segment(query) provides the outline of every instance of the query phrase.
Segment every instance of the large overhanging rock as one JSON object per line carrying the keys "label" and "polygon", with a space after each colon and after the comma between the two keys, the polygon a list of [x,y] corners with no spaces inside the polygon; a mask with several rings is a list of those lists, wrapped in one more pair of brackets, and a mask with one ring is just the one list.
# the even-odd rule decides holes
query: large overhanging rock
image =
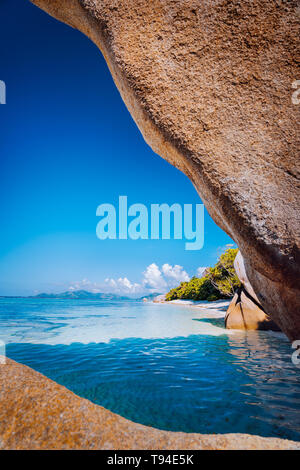
{"label": "large overhanging rock", "polygon": [[267,0],[33,0],[33,2],[57,18],[82,31],[96,43],[104,54],[114,79],[128,108],[146,140],[153,150],[185,173],[195,185],[210,214],[219,226],[236,241],[244,257],[248,277],[262,305],[291,340],[300,338],[299,190],[298,135],[299,107],[296,99],[292,100],[293,83],[298,77],[296,54],[299,40],[299,9],[297,1]]}

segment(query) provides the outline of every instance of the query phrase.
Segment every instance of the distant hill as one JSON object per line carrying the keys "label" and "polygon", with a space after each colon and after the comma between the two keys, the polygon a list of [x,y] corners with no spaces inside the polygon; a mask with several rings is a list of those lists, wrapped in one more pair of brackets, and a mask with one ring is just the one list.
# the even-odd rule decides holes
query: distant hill
{"label": "distant hill", "polygon": [[60,293],[42,293],[32,296],[0,296],[0,298],[21,298],[44,299],[86,299],[105,300],[109,301],[118,300],[133,300],[142,301],[143,299],[152,300],[157,296],[161,294],[157,293],[154,293],[137,298],[122,296],[116,294],[110,293],[95,293],[83,290],[70,290]]}
{"label": "distant hill", "polygon": [[106,300],[130,300],[129,297],[121,296],[115,294],[107,293],[96,293],[90,292],[83,290],[71,290],[56,294],[52,293],[41,293],[34,296],[29,296],[28,298],[55,299],[85,299]]}

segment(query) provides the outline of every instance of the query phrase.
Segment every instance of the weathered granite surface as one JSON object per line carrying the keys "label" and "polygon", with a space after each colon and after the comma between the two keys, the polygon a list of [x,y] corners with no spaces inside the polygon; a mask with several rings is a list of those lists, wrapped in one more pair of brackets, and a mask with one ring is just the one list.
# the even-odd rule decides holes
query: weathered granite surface
{"label": "weathered granite surface", "polygon": [[194,184],[213,219],[236,241],[243,255],[249,280],[265,309],[285,333],[292,339],[300,339],[300,257],[299,244],[300,236],[299,211],[300,199],[299,176],[299,106],[292,103],[292,84],[299,76],[299,1],[293,0],[134,0],[31,0],[57,18],[77,28],[90,37],[103,52],[115,81],[128,108],[149,145],[160,155],[185,173]]}
{"label": "weathered granite surface", "polygon": [[225,318],[225,327],[229,329],[250,330],[269,330],[280,331],[273,321],[258,307],[242,292],[241,295],[240,301],[238,301],[238,296],[239,295],[235,294],[227,310]]}
{"label": "weathered granite surface", "polygon": [[65,388],[26,366],[7,359],[7,363],[0,366],[0,449],[157,449],[300,449],[300,443],[274,438],[264,438],[241,434],[209,435],[178,433],[163,431],[133,423],[105,409],[77,396]]}
{"label": "weathered granite surface", "polygon": [[260,307],[259,301],[248,279],[246,272],[243,258],[240,251],[239,251],[234,261],[234,267],[237,275],[242,285],[246,290],[248,297],[244,291],[235,294],[227,310],[225,318],[225,324],[226,328],[231,329],[260,330],[268,330],[281,331],[275,323]]}

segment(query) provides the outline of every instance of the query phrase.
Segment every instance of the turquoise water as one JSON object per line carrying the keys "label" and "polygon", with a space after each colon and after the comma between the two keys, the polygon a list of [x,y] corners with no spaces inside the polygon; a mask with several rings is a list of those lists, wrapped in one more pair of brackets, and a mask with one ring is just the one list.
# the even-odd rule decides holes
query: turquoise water
{"label": "turquoise water", "polygon": [[239,432],[300,440],[300,367],[292,364],[290,343],[280,334],[263,332],[235,332],[224,330],[222,314],[218,314],[215,319],[207,310],[184,306],[133,302],[105,302],[84,300],[0,299],[0,339],[7,343],[6,352],[8,357],[32,367],[78,394],[119,414],[134,421],[166,430],[207,433]]}

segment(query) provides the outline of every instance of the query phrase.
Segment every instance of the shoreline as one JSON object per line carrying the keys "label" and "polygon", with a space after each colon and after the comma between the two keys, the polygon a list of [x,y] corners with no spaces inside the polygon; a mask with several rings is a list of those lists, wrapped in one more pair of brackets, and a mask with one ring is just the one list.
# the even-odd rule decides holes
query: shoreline
{"label": "shoreline", "polygon": [[221,299],[216,301],[197,301],[185,299],[178,299],[169,301],[163,300],[157,300],[153,299],[152,303],[159,304],[175,305],[192,307],[204,309],[209,310],[215,312],[219,314],[223,311],[225,317],[226,312],[230,303],[232,299],[228,300]]}
{"label": "shoreline", "polygon": [[[178,299],[170,301],[166,301],[161,299],[156,301],[155,299],[151,302],[155,304],[166,305],[170,305],[190,307],[206,310],[208,311],[205,316],[205,318],[225,318],[226,312],[230,303],[232,299],[226,300],[221,299],[216,301],[198,301],[183,299]],[[270,335],[275,336],[279,339],[289,341],[288,337],[281,331],[265,330],[258,330],[236,329],[226,329],[228,334],[239,333],[247,334],[251,333],[256,332],[264,333]]]}

